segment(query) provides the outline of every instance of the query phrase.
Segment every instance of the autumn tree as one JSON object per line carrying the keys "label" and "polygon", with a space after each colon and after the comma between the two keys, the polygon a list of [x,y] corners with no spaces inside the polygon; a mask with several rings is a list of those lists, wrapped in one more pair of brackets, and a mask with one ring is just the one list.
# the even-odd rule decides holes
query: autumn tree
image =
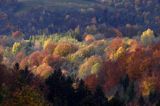
{"label": "autumn tree", "polygon": [[61,56],[66,56],[77,51],[78,48],[74,45],[68,42],[61,42],[60,44],[59,42],[55,49],[53,54],[55,54]]}
{"label": "autumn tree", "polygon": [[101,58],[102,57],[96,56],[92,56],[88,59],[86,59],[86,61],[81,65],[79,70],[78,73],[78,77],[84,79],[88,76],[91,75],[96,75],[100,72],[102,68],[102,64],[103,62]]}
{"label": "autumn tree", "polygon": [[154,42],[155,38],[154,32],[150,29],[148,29],[142,33],[141,37],[141,41],[145,46],[150,45]]}
{"label": "autumn tree", "polygon": [[21,47],[21,43],[17,42],[16,41],[13,45],[12,49],[12,53],[15,54],[20,51]]}
{"label": "autumn tree", "polygon": [[44,42],[43,49],[50,54],[52,54],[55,48],[56,48],[56,44],[54,43],[52,39],[48,39]]}

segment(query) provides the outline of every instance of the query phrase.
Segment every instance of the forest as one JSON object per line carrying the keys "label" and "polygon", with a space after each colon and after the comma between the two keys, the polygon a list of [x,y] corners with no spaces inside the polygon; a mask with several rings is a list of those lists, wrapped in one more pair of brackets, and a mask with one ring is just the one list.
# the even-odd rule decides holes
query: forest
{"label": "forest", "polygon": [[[99,0],[84,0],[80,1],[76,0],[63,1],[49,0],[44,1],[20,0],[0,0],[0,106],[160,106],[160,83],[159,81],[160,75],[160,1],[158,0]],[[65,5],[66,2],[70,5]]]}
{"label": "forest", "polygon": [[140,36],[136,36],[132,38],[126,37],[119,35],[115,37],[106,39],[102,38],[102,39],[90,34],[85,35],[83,41],[79,41],[75,38],[79,35],[79,30],[77,29],[74,31],[68,32],[64,34],[46,35],[31,36],[28,40],[24,39],[24,34],[18,31],[11,34],[11,36],[2,36],[0,40],[1,45],[0,49],[1,59],[0,71],[1,69],[0,91],[1,101],[2,105],[8,105],[13,104],[14,106],[26,104],[30,106],[48,105],[63,106],[126,106],[144,106],[153,104],[159,106],[160,90],[160,84],[159,80],[160,74],[160,38],[155,36],[153,30],[149,29],[145,30]]}

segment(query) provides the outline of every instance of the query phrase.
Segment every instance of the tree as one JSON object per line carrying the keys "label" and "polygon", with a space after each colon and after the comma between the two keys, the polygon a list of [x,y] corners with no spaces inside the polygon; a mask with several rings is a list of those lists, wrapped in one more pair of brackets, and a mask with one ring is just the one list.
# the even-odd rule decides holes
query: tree
{"label": "tree", "polygon": [[135,96],[135,92],[136,94],[135,89],[134,81],[131,81],[129,84],[128,88],[126,89],[126,93],[127,99],[126,97],[126,102],[129,102],[133,100]]}
{"label": "tree", "polygon": [[93,42],[95,39],[93,35],[89,34],[85,36],[84,40],[87,42]]}
{"label": "tree", "polygon": [[[78,88],[77,88],[75,93],[74,96],[75,100],[74,104],[78,106],[84,105],[84,106],[88,104],[88,101],[84,100],[88,98],[88,96],[91,96],[91,92],[89,91],[85,85],[84,81],[82,80],[81,79],[78,83]],[[90,104],[90,103],[89,102],[89,104]]]}
{"label": "tree", "polygon": [[156,101],[158,97],[158,91],[157,93],[155,89],[154,91],[151,91],[149,95],[149,100],[151,104],[157,103],[156,102]]}
{"label": "tree", "polygon": [[109,102],[109,106],[124,106],[123,100],[122,102],[120,99],[120,97],[118,92],[116,92],[114,96]]}
{"label": "tree", "polygon": [[103,61],[102,61],[101,57],[97,56],[91,56],[90,58],[86,59],[86,61],[81,65],[79,70],[78,73],[78,77],[82,79],[85,79],[87,76],[92,75],[97,75],[100,71],[102,69],[102,65]]}
{"label": "tree", "polygon": [[50,105],[44,100],[43,95],[42,96],[38,90],[33,88],[29,86],[24,86],[26,87],[22,87],[22,89],[17,89],[14,93],[9,96],[11,97],[9,97],[2,102],[2,105],[8,106],[12,105],[13,106],[20,106],[24,105],[37,106],[45,106],[43,105],[48,106]]}
{"label": "tree", "polygon": [[45,79],[46,78],[48,78],[54,71],[54,69],[52,67],[45,63],[44,63],[40,65],[39,65],[36,70],[35,74]]}
{"label": "tree", "polygon": [[116,57],[120,56],[118,55],[124,52],[123,44],[124,46],[123,41],[123,39],[119,37],[117,37],[113,39],[112,40],[111,42],[106,49],[106,54],[109,59],[113,59],[114,61],[114,57],[116,60]]}
{"label": "tree", "polygon": [[145,106],[145,102],[143,96],[141,94],[138,100],[138,104],[141,106]]}
{"label": "tree", "polygon": [[61,105],[68,106],[70,103],[71,105],[71,99],[68,98],[72,98],[72,92],[73,94],[72,85],[72,80],[71,82],[70,78],[65,78],[62,74],[61,70],[59,68],[58,70],[54,70],[56,71],[48,77],[45,81],[46,84],[48,88],[47,97],[47,99],[51,102],[55,104],[57,104],[57,106]]}
{"label": "tree", "polygon": [[12,37],[15,39],[19,39],[23,37],[23,33],[19,31],[16,31],[12,33]]}
{"label": "tree", "polygon": [[12,49],[12,53],[15,54],[19,52],[21,48],[21,43],[17,42],[16,41],[13,45]]}
{"label": "tree", "polygon": [[123,87],[124,93],[126,91],[129,85],[129,77],[127,73],[125,76],[124,74],[123,80],[122,78],[121,83]]}
{"label": "tree", "polygon": [[94,91],[94,96],[96,105],[101,106],[108,106],[108,104],[109,106],[108,101],[101,87],[99,86],[97,86],[96,89],[95,93]]}
{"label": "tree", "polygon": [[160,106],[160,101],[159,99],[157,104],[156,102],[156,106]]}
{"label": "tree", "polygon": [[149,96],[151,91],[152,93],[155,89],[156,85],[155,77],[152,76],[150,77],[151,76],[147,77],[147,76],[141,81],[140,85],[142,90],[142,95],[145,96]]}
{"label": "tree", "polygon": [[55,68],[61,65],[62,61],[63,61],[61,57],[57,55],[48,55],[44,57],[42,61],[42,63],[43,63],[47,64],[53,68]]}
{"label": "tree", "polygon": [[145,46],[150,45],[154,42],[155,38],[154,33],[151,29],[148,29],[142,33],[141,37],[141,41]]}
{"label": "tree", "polygon": [[95,90],[97,85],[98,85],[99,81],[98,83],[98,77],[97,79],[96,75],[92,75],[88,76],[85,80],[85,84],[89,90],[94,91]]}
{"label": "tree", "polygon": [[37,51],[33,52],[33,53],[29,55],[28,60],[29,66],[31,67],[35,66],[39,66],[41,64],[44,57],[44,54],[43,53],[39,51]]}
{"label": "tree", "polygon": [[52,54],[57,45],[55,43],[54,44],[52,39],[48,39],[44,42],[43,49],[50,54]]}
{"label": "tree", "polygon": [[53,54],[59,55],[60,56],[64,56],[64,57],[72,53],[76,52],[78,48],[74,45],[68,42],[61,42],[60,44],[59,42],[55,49]]}
{"label": "tree", "polygon": [[145,51],[140,49],[141,50],[138,50],[135,52],[129,54],[126,58],[128,60],[123,61],[126,62],[126,71],[130,78],[133,79],[137,79],[141,78],[143,74],[146,70],[142,69],[145,68],[144,65],[145,64],[142,64],[145,59],[146,59],[146,55],[145,54],[146,52]]}

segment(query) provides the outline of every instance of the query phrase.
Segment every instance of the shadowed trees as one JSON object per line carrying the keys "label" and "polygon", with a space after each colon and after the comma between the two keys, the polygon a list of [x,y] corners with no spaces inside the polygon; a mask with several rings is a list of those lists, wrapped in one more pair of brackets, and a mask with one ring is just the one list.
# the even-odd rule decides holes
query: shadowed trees
{"label": "shadowed trees", "polygon": [[71,77],[67,77],[63,76],[63,75],[60,69],[57,69],[51,76],[50,74],[49,78],[45,81],[47,88],[48,86],[47,99],[56,106],[62,106],[60,105],[67,106],[101,106],[108,106],[108,101],[103,92],[101,88],[102,87],[97,87],[95,91],[95,92],[92,93],[91,91],[87,89],[83,80],[74,81]]}

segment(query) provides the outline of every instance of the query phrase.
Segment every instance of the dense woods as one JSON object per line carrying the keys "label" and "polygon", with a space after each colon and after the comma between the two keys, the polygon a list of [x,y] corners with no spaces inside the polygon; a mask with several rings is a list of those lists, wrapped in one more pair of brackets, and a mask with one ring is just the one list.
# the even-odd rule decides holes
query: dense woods
{"label": "dense woods", "polygon": [[159,80],[160,74],[160,2],[159,0],[82,0],[71,0],[67,1],[63,0],[59,1],[55,0],[38,1],[18,0],[0,0],[0,105],[5,106],[160,106],[160,84]]}
{"label": "dense woods", "polygon": [[74,103],[74,106],[109,106],[140,105],[138,106],[153,105],[159,106],[160,90],[160,85],[159,81],[160,73],[159,71],[160,67],[160,43],[159,36],[155,36],[153,29],[148,29],[141,33],[141,36],[136,36],[132,38],[120,36],[109,38],[99,38],[95,35],[90,34],[84,35],[83,39],[79,42],[75,37],[79,34],[75,32],[68,32],[64,34],[44,35],[32,36],[28,39],[24,39],[26,35],[21,32],[15,32],[8,36],[1,36],[1,48],[0,46],[1,62],[1,104],[8,105],[12,104],[17,105],[27,104],[28,105],[41,105],[72,106]]}

